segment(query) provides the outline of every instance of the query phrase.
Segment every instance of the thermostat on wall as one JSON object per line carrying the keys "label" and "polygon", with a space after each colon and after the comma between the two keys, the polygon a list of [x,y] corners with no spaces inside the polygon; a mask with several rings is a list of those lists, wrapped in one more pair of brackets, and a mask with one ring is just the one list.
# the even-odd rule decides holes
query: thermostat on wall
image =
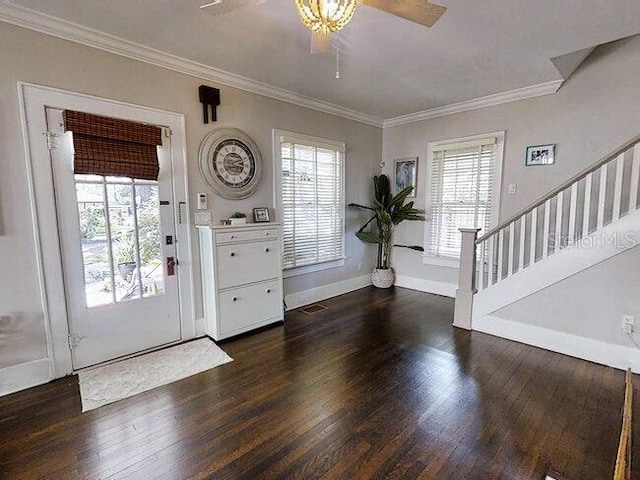
{"label": "thermostat on wall", "polygon": [[208,208],[207,203],[207,194],[205,193],[198,193],[197,209],[200,210],[205,210]]}

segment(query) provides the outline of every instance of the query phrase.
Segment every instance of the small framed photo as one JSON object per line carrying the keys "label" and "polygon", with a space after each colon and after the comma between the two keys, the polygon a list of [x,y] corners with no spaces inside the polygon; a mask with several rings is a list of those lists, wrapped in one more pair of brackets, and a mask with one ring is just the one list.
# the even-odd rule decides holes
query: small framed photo
{"label": "small framed photo", "polygon": [[551,144],[547,145],[527,146],[526,155],[525,166],[540,166],[551,165],[555,163],[555,144]]}
{"label": "small framed photo", "polygon": [[267,207],[259,207],[253,209],[253,215],[255,224],[256,223],[266,223],[270,222],[269,211]]}
{"label": "small framed photo", "polygon": [[407,158],[394,160],[394,171],[393,194],[395,195],[407,187],[411,186],[414,188],[408,197],[414,198],[416,196],[417,180],[417,169],[418,157],[414,158]]}

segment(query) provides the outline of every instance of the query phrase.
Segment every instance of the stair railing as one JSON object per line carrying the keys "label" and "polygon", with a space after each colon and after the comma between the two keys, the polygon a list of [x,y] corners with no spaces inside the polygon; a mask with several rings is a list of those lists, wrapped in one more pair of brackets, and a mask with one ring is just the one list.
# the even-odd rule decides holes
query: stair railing
{"label": "stair railing", "polygon": [[454,325],[471,329],[472,297],[477,291],[482,291],[529,267],[566,247],[587,239],[589,235],[637,209],[640,175],[640,135],[563,183],[529,206],[504,221],[478,238],[478,229],[461,229],[462,238],[459,286],[456,295],[456,309]]}

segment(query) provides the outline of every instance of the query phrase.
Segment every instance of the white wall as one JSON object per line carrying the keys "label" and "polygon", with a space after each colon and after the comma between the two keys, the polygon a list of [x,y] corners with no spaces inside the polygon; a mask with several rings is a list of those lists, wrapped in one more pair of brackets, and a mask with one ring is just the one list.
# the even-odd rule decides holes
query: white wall
{"label": "white wall", "polygon": [[633,315],[640,322],[640,296],[637,291],[640,284],[640,246],[636,246],[618,255],[519,301],[492,314],[495,317],[522,323],[592,339],[611,344],[637,348],[640,343],[640,323],[631,338],[621,331],[621,315]]}
{"label": "white wall", "polygon": [[[387,163],[383,172],[390,175],[394,158],[419,157],[417,204],[424,207],[426,190],[426,146],[428,142],[444,140],[502,130],[506,131],[500,218],[504,219],[525,207],[560,183],[612,151],[640,133],[640,84],[637,79],[640,74],[640,36],[599,47],[563,86],[557,94],[413,123],[385,129],[383,136],[383,160]],[[431,281],[457,283],[457,269],[422,264],[415,252],[395,248],[392,265],[400,275]],[[557,143],[556,164],[552,166],[524,168],[524,158],[526,145]],[[406,222],[397,229],[396,242],[406,244],[423,243],[423,226],[412,222]],[[517,195],[506,195],[508,184],[518,184]]]}
{"label": "white wall", "polygon": [[[5,235],[0,235],[0,368],[46,357],[42,302],[39,293],[38,274],[34,257],[35,249],[18,106],[17,81],[23,81],[181,113],[186,116],[190,201],[193,212],[196,192],[210,192],[210,209],[216,222],[237,210],[250,213],[255,206],[269,206],[273,214],[272,129],[276,128],[345,142],[347,146],[346,166],[347,202],[366,202],[370,194],[370,181],[381,155],[382,135],[381,129],[209,82],[6,24],[0,23],[0,202]],[[257,193],[244,201],[231,201],[216,197],[201,179],[197,166],[198,146],[205,134],[219,127],[238,127],[256,140],[264,159],[263,180]],[[344,267],[293,278],[285,282],[285,293],[289,294],[360,276],[372,268],[374,259],[370,249],[361,244],[353,234],[361,222],[358,213],[347,211],[347,261]],[[204,126],[197,88],[202,83],[221,88],[221,105],[218,109],[218,122]],[[197,238],[194,234],[194,260],[197,315],[202,315]],[[362,263],[362,271],[357,270],[358,263]]]}

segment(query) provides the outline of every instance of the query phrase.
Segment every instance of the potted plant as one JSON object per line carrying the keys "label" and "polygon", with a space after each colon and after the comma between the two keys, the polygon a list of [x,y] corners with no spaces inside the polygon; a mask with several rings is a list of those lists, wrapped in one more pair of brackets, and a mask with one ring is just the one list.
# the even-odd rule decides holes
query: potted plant
{"label": "potted plant", "polygon": [[117,264],[119,273],[123,281],[129,281],[133,272],[137,266],[136,257],[136,249],[134,236],[133,232],[125,232],[113,241],[113,254],[116,265]]}
{"label": "potted plant", "polygon": [[236,212],[230,216],[231,225],[236,225],[245,224],[246,222],[246,214],[245,214],[241,212]]}
{"label": "potted plant", "polygon": [[[371,217],[355,234],[362,242],[378,244],[377,266],[371,275],[373,285],[380,288],[388,288],[393,285],[395,278],[394,272],[389,263],[392,244],[393,229],[404,220],[417,221],[424,221],[423,212],[414,208],[414,202],[404,202],[413,189],[412,185],[392,196],[388,177],[384,175],[374,176],[374,193],[373,206],[366,206],[352,203],[348,206],[367,210],[373,212]],[[424,251],[423,246],[394,245],[419,251]],[[374,226],[371,230],[366,230],[370,225]]]}

